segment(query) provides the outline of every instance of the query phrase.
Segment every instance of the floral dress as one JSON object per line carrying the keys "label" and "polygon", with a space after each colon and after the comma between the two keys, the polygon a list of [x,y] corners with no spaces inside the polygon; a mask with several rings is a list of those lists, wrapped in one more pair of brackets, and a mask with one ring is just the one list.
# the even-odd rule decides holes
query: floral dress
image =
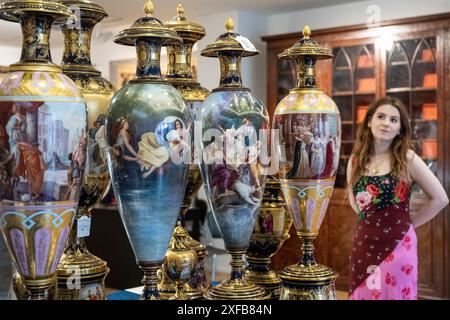
{"label": "floral dress", "polygon": [[410,191],[408,183],[399,179],[393,172],[382,176],[364,176],[355,184],[353,191],[359,211],[357,232],[352,247],[350,257],[350,300],[372,300],[376,299],[389,300],[412,300],[417,299],[418,264],[416,235],[410,219],[409,210]]}

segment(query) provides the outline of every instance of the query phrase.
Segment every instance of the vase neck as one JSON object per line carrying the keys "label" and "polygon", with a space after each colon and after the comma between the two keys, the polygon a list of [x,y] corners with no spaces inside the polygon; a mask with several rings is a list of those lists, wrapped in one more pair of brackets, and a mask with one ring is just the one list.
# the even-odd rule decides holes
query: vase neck
{"label": "vase neck", "polygon": [[230,263],[231,267],[231,279],[233,280],[238,279],[242,279],[243,277],[244,266],[243,255],[247,251],[243,250],[228,250],[231,255],[231,259]]}
{"label": "vase neck", "polygon": [[147,39],[136,39],[137,61],[137,66],[136,75],[137,79],[148,78],[161,80],[160,59],[160,53],[162,45],[160,40],[154,40],[150,41]]}
{"label": "vase neck", "polygon": [[220,79],[220,84],[219,88],[225,87],[228,88],[232,87],[235,88],[239,88],[243,87],[241,77],[241,67],[242,52],[232,52],[234,53],[219,54],[219,58],[221,74]]}
{"label": "vase neck", "polygon": [[154,264],[150,264],[142,263],[138,261],[139,268],[143,271],[144,275],[142,280],[142,284],[144,285],[140,300],[154,300],[159,299],[158,282],[158,277],[157,272],[163,262]]}
{"label": "vase neck", "polygon": [[33,64],[37,63],[44,64],[52,64],[49,42],[51,27],[56,18],[50,15],[44,15],[41,13],[30,13],[26,15],[20,16],[19,20],[21,25],[23,37],[22,51],[20,64]]}
{"label": "vase neck", "polygon": [[188,44],[169,46],[167,47],[168,65],[167,71],[166,78],[181,78],[187,80],[194,80],[192,72],[192,67],[191,63],[192,51],[193,44],[189,43]]}
{"label": "vase neck", "polygon": [[265,258],[255,257],[249,256],[247,252],[246,259],[247,263],[248,261],[248,269],[257,272],[262,272],[264,273],[269,272],[270,268],[269,267],[270,262],[271,264],[271,259],[266,257]]}
{"label": "vase neck", "polygon": [[301,56],[296,59],[297,84],[297,88],[316,88],[315,66],[316,60],[314,57],[308,56]]}
{"label": "vase neck", "polygon": [[313,242],[315,238],[316,237],[311,237],[301,236],[299,235],[302,241],[301,250],[302,248],[302,256],[299,263],[305,266],[309,266],[317,264],[316,263],[314,255],[314,246]]}
{"label": "vase neck", "polygon": [[92,66],[91,59],[91,37],[94,26],[92,23],[87,23],[81,22],[79,28],[76,28],[69,25],[63,25],[62,30],[64,37],[64,51],[62,61],[62,65],[77,65],[89,67]]}

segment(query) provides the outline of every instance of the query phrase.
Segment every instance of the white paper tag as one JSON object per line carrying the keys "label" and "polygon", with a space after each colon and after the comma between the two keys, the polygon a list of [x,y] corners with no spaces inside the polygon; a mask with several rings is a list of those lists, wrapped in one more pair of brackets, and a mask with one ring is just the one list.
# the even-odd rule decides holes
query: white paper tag
{"label": "white paper tag", "polygon": [[234,39],[237,41],[241,44],[244,49],[244,50],[252,52],[257,52],[257,50],[254,45],[250,42],[250,40],[245,37],[241,36],[238,36]]}
{"label": "white paper tag", "polygon": [[77,220],[77,237],[80,238],[89,236],[90,234],[91,218],[86,216],[83,216]]}

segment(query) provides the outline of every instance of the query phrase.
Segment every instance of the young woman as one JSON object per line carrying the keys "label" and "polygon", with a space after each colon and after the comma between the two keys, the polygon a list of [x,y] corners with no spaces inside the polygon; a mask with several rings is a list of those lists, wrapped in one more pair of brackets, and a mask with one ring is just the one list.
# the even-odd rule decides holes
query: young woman
{"label": "young woman", "polygon": [[[414,229],[430,220],[444,208],[449,202],[446,192],[439,181],[422,160],[412,149],[411,130],[407,112],[402,102],[397,99],[387,97],[374,102],[369,109],[364,120],[359,129],[356,143],[347,167],[347,179],[350,203],[353,209],[358,215],[358,225],[350,256],[350,300],[373,299],[417,299],[418,264],[417,257],[417,241]],[[429,203],[423,207],[412,217],[409,212],[410,186],[415,181],[430,198]]]}

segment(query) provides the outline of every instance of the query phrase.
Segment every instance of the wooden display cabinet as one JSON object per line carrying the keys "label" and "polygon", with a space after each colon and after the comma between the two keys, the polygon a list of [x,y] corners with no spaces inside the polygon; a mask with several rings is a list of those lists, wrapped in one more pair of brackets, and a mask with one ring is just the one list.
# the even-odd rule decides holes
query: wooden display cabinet
{"label": "wooden display cabinet", "polygon": [[[342,141],[339,167],[333,197],[316,243],[316,257],[318,261],[338,271],[340,275],[336,283],[338,290],[348,290],[349,254],[357,223],[356,215],[350,207],[344,191],[347,160],[353,148],[357,129],[371,102],[386,95],[397,97],[404,102],[410,113],[415,149],[443,184],[446,190],[450,190],[450,148],[445,148],[450,142],[450,13],[437,15],[382,22],[379,27],[369,28],[363,25],[317,30],[312,30],[312,38],[333,51],[334,59],[317,62],[317,80],[319,87],[335,100],[340,110],[342,119]],[[448,207],[428,224],[417,229],[419,245],[419,297],[425,299],[450,299],[450,220]],[[263,37],[268,46],[268,109],[272,117],[277,104],[295,85],[295,71],[293,62],[278,59],[278,54],[295,43],[302,35],[298,33]],[[297,262],[300,255],[299,241],[292,227],[290,239],[273,259],[272,266],[276,271]],[[427,196],[414,184],[411,205],[412,214],[427,202]]]}

